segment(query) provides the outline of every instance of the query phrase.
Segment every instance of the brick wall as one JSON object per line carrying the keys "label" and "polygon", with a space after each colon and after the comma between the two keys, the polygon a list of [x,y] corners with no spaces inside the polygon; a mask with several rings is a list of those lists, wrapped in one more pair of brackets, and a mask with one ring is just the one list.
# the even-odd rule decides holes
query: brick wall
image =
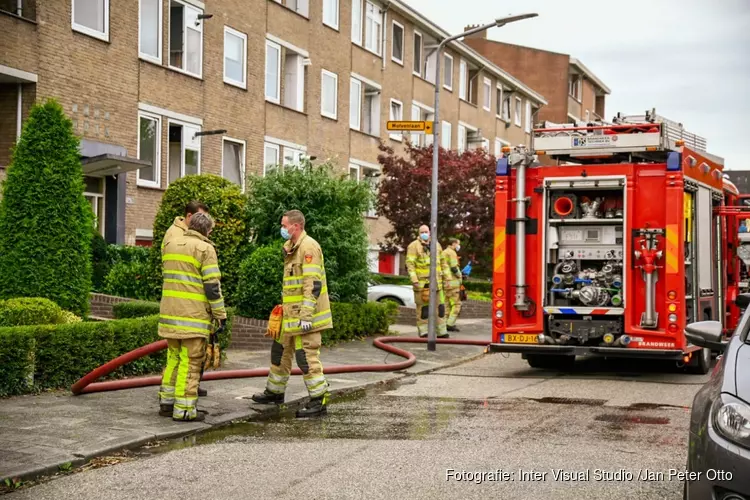
{"label": "brick wall", "polygon": [[233,320],[231,348],[238,349],[261,350],[269,349],[272,342],[270,338],[264,336],[267,326],[267,321],[248,318],[239,316],[235,316]]}
{"label": "brick wall", "polygon": [[119,303],[132,301],[132,299],[96,293],[92,293],[90,296],[90,315],[108,319],[114,319],[113,308],[114,305]]}
{"label": "brick wall", "polygon": [[[470,300],[463,302],[459,319],[483,319],[491,317],[491,302],[486,302]],[[408,325],[412,324],[416,324],[416,314],[415,309],[404,307],[399,307],[399,313],[396,322],[398,324],[404,324]]]}

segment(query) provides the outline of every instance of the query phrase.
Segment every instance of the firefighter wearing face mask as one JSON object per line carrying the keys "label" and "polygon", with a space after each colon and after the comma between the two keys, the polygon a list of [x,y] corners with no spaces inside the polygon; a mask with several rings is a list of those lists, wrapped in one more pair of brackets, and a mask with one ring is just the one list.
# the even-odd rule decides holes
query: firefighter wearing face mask
{"label": "firefighter wearing face mask", "polygon": [[302,372],[304,382],[310,397],[309,403],[295,413],[298,418],[318,416],[326,413],[329,385],[323,373],[323,367],[319,358],[322,338],[321,331],[333,328],[332,317],[328,295],[323,255],[319,244],[305,232],[305,218],[301,211],[291,210],[283,215],[281,233],[286,242],[283,248],[284,258],[283,290],[282,295],[283,318],[279,338],[275,338],[271,350],[271,364],[265,391],[251,396],[254,401],[261,404],[280,404],[284,402],[285,391],[291,371],[293,355]]}
{"label": "firefighter wearing face mask", "polygon": [[[426,337],[428,333],[429,303],[430,246],[430,228],[423,224],[419,229],[419,237],[408,246],[406,258],[406,267],[413,287],[416,306],[416,319],[419,337]],[[445,314],[445,300],[443,288],[443,277],[447,270],[441,245],[437,242],[437,251],[438,261],[436,269],[438,289],[437,320],[437,329],[436,336],[442,338],[448,338]]]}
{"label": "firefighter wearing face mask", "polygon": [[447,331],[458,332],[459,330],[456,324],[461,308],[461,301],[460,294],[462,282],[462,277],[459,265],[457,252],[460,251],[460,241],[454,237],[449,240],[449,245],[444,251],[443,256],[447,269],[443,276],[443,280],[447,310]]}

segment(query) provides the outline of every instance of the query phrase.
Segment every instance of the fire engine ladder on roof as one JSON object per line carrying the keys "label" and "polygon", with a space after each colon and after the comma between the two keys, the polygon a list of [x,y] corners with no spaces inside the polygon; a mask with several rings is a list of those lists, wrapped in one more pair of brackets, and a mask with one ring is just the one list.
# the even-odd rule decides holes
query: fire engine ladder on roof
{"label": "fire engine ladder on roof", "polygon": [[706,140],[696,135],[685,131],[681,124],[666,119],[648,111],[645,115],[635,116],[615,116],[614,123],[556,124],[545,121],[544,128],[534,129],[532,148],[538,155],[547,155],[555,159],[577,163],[608,163],[642,161],[665,163],[670,152],[680,152],[682,146],[686,146],[723,165],[723,159],[705,153]]}

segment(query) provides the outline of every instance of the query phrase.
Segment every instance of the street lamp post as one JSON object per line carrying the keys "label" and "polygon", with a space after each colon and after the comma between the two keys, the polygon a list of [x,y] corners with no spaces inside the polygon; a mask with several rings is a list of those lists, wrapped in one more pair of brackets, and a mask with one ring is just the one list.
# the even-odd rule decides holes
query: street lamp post
{"label": "street lamp post", "polygon": [[439,118],[439,95],[443,80],[441,73],[441,52],[446,43],[495,27],[500,27],[513,22],[538,16],[536,13],[531,13],[497,19],[491,23],[473,28],[462,33],[446,38],[439,43],[436,50],[434,115],[433,132],[433,157],[431,187],[430,251],[430,282],[428,332],[428,351],[436,351],[436,345],[437,271],[438,258],[437,253],[437,244],[438,240],[437,227],[438,187],[439,130],[441,126]]}

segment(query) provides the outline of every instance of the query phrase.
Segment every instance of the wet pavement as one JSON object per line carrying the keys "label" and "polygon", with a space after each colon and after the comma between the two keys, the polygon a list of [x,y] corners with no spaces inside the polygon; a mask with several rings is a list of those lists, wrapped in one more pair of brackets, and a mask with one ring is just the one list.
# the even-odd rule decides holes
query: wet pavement
{"label": "wet pavement", "polygon": [[572,373],[530,369],[519,356],[492,354],[459,365],[419,375],[413,374],[378,387],[357,391],[336,398],[324,419],[296,420],[291,409],[263,419],[215,429],[133,454],[126,463],[71,475],[10,494],[8,499],[144,499],[149,498],[180,499],[206,496],[215,499],[260,498],[426,498],[611,499],[682,499],[682,482],[673,474],[685,468],[689,411],[693,396],[708,377],[680,373],[666,364],[583,360]]}
{"label": "wet pavement", "polygon": [[[199,398],[199,408],[209,411],[205,422],[182,423],[158,416],[158,386],[73,396],[67,391],[54,391],[41,394],[0,399],[0,484],[6,478],[27,478],[81,465],[94,458],[127,448],[137,447],[149,442],[207,430],[239,419],[258,418],[266,411],[275,409],[253,403],[249,397],[265,388],[265,377],[202,382],[201,386],[209,391],[208,397]],[[435,352],[428,352],[425,344],[394,344],[415,354],[418,362],[410,368],[395,372],[372,372],[336,374],[328,377],[333,392],[348,391],[392,381],[409,374],[422,373],[455,364],[482,355],[483,347],[440,344]],[[371,338],[321,348],[321,359],[325,366],[363,364],[391,364],[401,362],[403,358],[374,348]],[[268,367],[269,351],[230,351],[222,369],[236,369]],[[489,320],[461,320],[462,331],[453,337],[478,340],[490,340]],[[301,376],[292,376],[288,386],[286,400],[291,409],[307,400],[307,392]],[[393,334],[416,337],[416,326],[392,325]]]}

